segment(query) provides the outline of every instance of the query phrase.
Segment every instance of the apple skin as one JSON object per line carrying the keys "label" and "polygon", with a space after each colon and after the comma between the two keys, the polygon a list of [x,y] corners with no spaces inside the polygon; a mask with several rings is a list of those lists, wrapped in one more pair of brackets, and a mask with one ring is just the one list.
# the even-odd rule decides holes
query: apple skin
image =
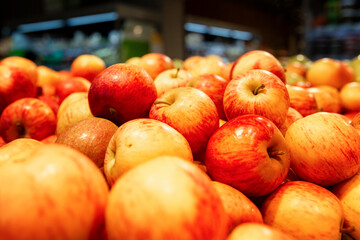
{"label": "apple skin", "polygon": [[239,240],[243,239],[260,240],[296,240],[296,239],[289,235],[270,226],[262,223],[256,223],[250,222],[252,223],[244,223],[237,226],[226,239],[227,240]]}
{"label": "apple skin", "polygon": [[50,106],[50,107],[53,111],[56,116],[58,111],[58,110],[60,106],[59,98],[55,96],[43,95],[41,95],[36,97],[40,100],[41,100]]}
{"label": "apple skin", "polygon": [[285,136],[286,132],[290,125],[296,121],[304,117],[298,112],[298,111],[291,107],[289,107],[288,112],[286,118],[284,122],[279,129],[282,133],[285,138]]}
{"label": "apple skin", "polygon": [[214,74],[219,76],[227,80],[228,82],[229,78],[227,68],[227,66],[223,60],[218,56],[214,55],[209,55],[205,57],[203,57],[197,61],[194,61],[189,69],[187,69],[192,75],[195,78],[201,75],[206,74]]}
{"label": "apple skin", "polygon": [[131,64],[118,63],[111,66],[102,71],[93,81],[89,89],[88,98],[90,108],[93,116],[105,118],[110,120],[119,126],[128,121],[133,119],[147,116],[151,106],[157,97],[156,88],[151,77],[145,70],[138,66]]}
{"label": "apple skin", "polygon": [[212,181],[212,184],[215,188],[222,201],[225,211],[229,218],[228,225],[228,230],[229,234],[237,225],[247,222],[263,223],[263,221],[261,213],[257,206],[248,198],[244,194],[232,187],[226,184],[214,181]]}
{"label": "apple skin", "polygon": [[139,66],[146,70],[146,72],[150,75],[153,80],[162,72],[169,69],[173,69],[174,68],[174,64],[171,58],[166,55],[159,53],[150,53],[143,55],[140,59]]}
{"label": "apple skin", "polygon": [[94,117],[91,112],[88,102],[88,93],[82,92],[76,92],[78,93],[73,93],[63,100],[59,107],[57,114],[57,119],[56,134],[59,135],[68,128],[68,127],[77,122],[87,118]]}
{"label": "apple skin", "polygon": [[2,137],[0,135],[0,147],[4,146],[5,144],[6,146],[6,143]]}
{"label": "apple skin", "polygon": [[186,58],[183,63],[182,67],[184,70],[188,70],[192,68],[197,62],[204,58],[203,56],[193,56]]}
{"label": "apple skin", "polygon": [[15,157],[24,156],[25,156],[29,153],[28,152],[42,144],[40,141],[34,139],[28,138],[18,138],[0,147],[0,165],[9,161]]}
{"label": "apple skin", "polygon": [[129,58],[129,59],[124,62],[126,63],[135,65],[139,65],[140,63],[140,61],[141,57],[133,57]]}
{"label": "apple skin", "polygon": [[248,197],[253,197],[263,196],[273,191],[283,182],[287,175],[290,165],[289,153],[284,138],[279,130],[271,121],[264,117],[257,115],[250,114],[240,116],[228,121],[212,135],[208,143],[206,151],[205,162],[208,174],[213,180],[227,184],[239,190]]}
{"label": "apple skin", "polygon": [[[225,114],[229,120],[241,115],[250,114],[255,114],[263,116],[273,121],[276,126],[280,127],[285,120],[290,104],[289,94],[285,85],[279,78],[270,72],[269,71],[256,69],[258,70],[250,70],[237,76],[230,81],[225,90],[223,102]],[[262,88],[258,91],[256,90]]]}
{"label": "apple skin", "polygon": [[19,99],[27,97],[35,97],[37,89],[35,83],[31,79],[27,73],[20,69],[12,69],[8,66],[0,65],[0,100],[1,98],[0,105],[0,114],[5,108],[7,106],[11,103]]}
{"label": "apple skin", "polygon": [[360,136],[354,128],[337,113],[331,113],[319,112],[298,120],[291,125],[288,129],[285,136],[285,140],[290,152],[291,166],[297,175],[302,179],[323,186],[330,186],[340,182],[349,178],[360,170]]}
{"label": "apple skin", "polygon": [[51,135],[41,140],[40,142],[47,144],[51,143],[55,143],[57,139],[57,135],[56,134],[52,134],[54,135]]}
{"label": "apple skin", "polygon": [[23,57],[17,56],[10,56],[5,58],[0,61],[0,65],[4,65],[9,67],[12,69],[19,69],[25,72],[30,78],[33,84],[36,85],[38,80],[37,71],[37,66],[34,62],[29,59]]}
{"label": "apple skin", "polygon": [[99,57],[95,55],[85,54],[83,54],[75,58],[70,67],[72,75],[76,77],[81,77],[86,79],[91,82],[92,82],[95,77],[102,71],[106,68],[106,65],[104,61]]}
{"label": "apple skin", "polygon": [[274,74],[285,84],[286,82],[285,72],[280,62],[270,53],[266,51],[260,50],[254,50],[246,53],[239,57],[234,63],[230,73],[230,78],[231,80],[238,75],[243,73],[249,70],[256,69],[261,69],[266,70]]}
{"label": "apple skin", "polygon": [[227,232],[227,217],[220,198],[207,175],[195,165],[178,157],[170,156],[162,156],[142,164],[124,174],[115,184],[112,188],[110,193],[106,211],[106,226],[109,239],[146,239],[150,240],[155,239],[205,239],[209,240],[216,239],[220,240],[225,239]]}
{"label": "apple skin", "polygon": [[7,207],[2,208],[0,226],[2,239],[30,239],[50,239],[84,240],[91,239],[101,239],[104,227],[104,214],[109,190],[101,171],[83,154],[69,147],[57,144],[43,144],[28,152],[28,155],[15,156],[6,163],[0,166],[0,179],[1,185],[0,204]]}
{"label": "apple skin", "polygon": [[83,153],[91,159],[99,168],[103,167],[104,163],[105,156],[106,150],[111,138],[114,134],[118,128],[115,124],[106,119],[93,117],[92,118],[88,118],[75,123],[60,134],[57,137],[56,143],[63,144],[71,147]]}
{"label": "apple skin", "polygon": [[55,133],[56,125],[56,117],[53,111],[47,104],[40,100],[35,98],[22,98],[12,103],[5,108],[0,117],[0,134],[7,143],[18,138],[26,137],[27,138],[32,138],[37,140],[41,140],[46,137]]}
{"label": "apple skin", "polygon": [[315,113],[319,111],[316,100],[315,96],[305,88],[294,86],[286,85],[289,94],[290,100],[290,107],[294,108],[296,110],[304,117]]}
{"label": "apple skin", "polygon": [[341,230],[344,218],[344,214],[342,206],[338,198],[330,191],[318,185],[309,182],[301,181],[291,181],[282,185],[266,198],[261,208],[261,212],[265,223],[298,239],[307,240],[313,239],[332,240],[341,240]]}
{"label": "apple skin", "polygon": [[343,107],[346,112],[359,112],[360,110],[360,82],[352,82],[344,85],[340,90],[340,95],[341,103]]}
{"label": "apple skin", "polygon": [[355,239],[360,239],[360,227],[359,223],[360,209],[360,205],[359,201],[360,197],[360,174],[359,172],[350,178],[334,186],[331,191],[338,197],[343,207],[344,211],[344,228],[349,230],[347,233]]}
{"label": "apple skin", "polygon": [[188,161],[193,162],[193,157],[192,152],[189,144],[183,135],[167,124],[154,119],[141,118],[128,121],[120,126],[111,139],[107,147],[104,165],[104,172],[110,186],[112,186],[118,178],[122,176],[123,174],[136,166],[159,156],[167,155],[180,157]]}
{"label": "apple skin", "polygon": [[192,76],[188,71],[181,69],[169,69],[162,72],[154,79],[154,83],[157,91],[157,96],[160,96],[165,92],[171,89],[181,87],[185,87],[189,82],[192,78]]}
{"label": "apple skin", "polygon": [[189,87],[179,87],[181,88],[171,89],[156,99],[150,110],[149,118],[158,120],[167,124],[174,128],[184,136],[189,143],[193,153],[199,152],[205,149],[208,141],[211,136],[219,127],[219,118],[215,104],[208,95],[197,89]]}
{"label": "apple skin", "polygon": [[82,77],[72,77],[61,81],[56,84],[55,89],[55,93],[59,98],[60,103],[68,96],[72,93],[77,92],[88,92],[91,84],[88,80]]}
{"label": "apple skin", "polygon": [[306,90],[308,91],[314,95],[319,111],[336,113],[340,113],[342,109],[342,106],[340,101],[332,96],[330,93],[323,89],[315,87],[311,87]]}
{"label": "apple skin", "polygon": [[220,119],[227,120],[224,110],[223,101],[224,94],[228,81],[221,77],[217,75],[213,74],[204,74],[192,79],[187,85],[189,87],[197,88],[205,93],[212,99],[216,106],[218,113]]}
{"label": "apple skin", "polygon": [[55,96],[56,94],[56,87],[55,89],[56,84],[62,80],[62,75],[58,72],[51,69],[45,66],[42,65],[37,67],[37,73],[38,77],[37,86],[41,88],[42,94],[42,95],[49,96]]}

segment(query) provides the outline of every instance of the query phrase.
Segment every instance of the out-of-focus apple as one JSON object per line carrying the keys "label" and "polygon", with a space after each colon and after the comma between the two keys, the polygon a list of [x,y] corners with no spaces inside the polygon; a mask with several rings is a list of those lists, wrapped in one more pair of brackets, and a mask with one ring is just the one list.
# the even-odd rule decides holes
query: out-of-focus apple
{"label": "out-of-focus apple", "polygon": [[5,65],[11,68],[12,69],[20,69],[28,74],[33,84],[36,85],[38,76],[37,75],[37,66],[34,62],[29,59],[23,57],[17,56],[9,56],[0,61],[0,65]]}
{"label": "out-of-focus apple", "polygon": [[93,115],[97,117],[102,117],[110,120],[118,126],[128,121],[133,119],[147,116],[151,106],[157,97],[156,88],[152,78],[150,76],[143,68],[131,64],[119,63],[111,66],[102,71],[93,81],[89,90],[88,99],[90,108]]}
{"label": "out-of-focus apple", "polygon": [[220,127],[226,123],[228,121],[226,120],[219,119],[219,127]]}
{"label": "out-of-focus apple", "polygon": [[263,116],[273,121],[276,126],[280,127],[285,120],[290,104],[289,94],[285,85],[277,76],[265,70],[250,70],[238,75],[229,82],[226,88],[223,98],[225,114],[229,120],[241,115],[250,114],[255,114]]}
{"label": "out-of-focus apple", "polygon": [[261,213],[257,206],[248,198],[242,193],[236,189],[226,184],[214,181],[212,183],[221,199],[226,213],[229,219],[228,224],[228,230],[229,234],[237,225],[247,222],[252,222],[263,223],[263,221]]}
{"label": "out-of-focus apple", "polygon": [[341,103],[345,111],[350,112],[359,112],[360,110],[360,82],[353,82],[343,85],[343,86],[340,91],[340,95]]}
{"label": "out-of-focus apple", "polygon": [[152,79],[154,79],[162,72],[169,69],[173,69],[174,65],[172,59],[166,55],[159,53],[150,53],[143,55],[140,59],[139,66],[146,70],[146,72],[150,75]]}
{"label": "out-of-focus apple", "polygon": [[[337,113],[341,113],[342,111],[342,106],[340,97],[340,93],[338,89],[334,87],[327,85],[318,85],[320,86],[310,87],[312,88],[321,89],[319,90],[326,91],[332,98],[333,104],[332,109],[333,107],[333,112]],[[309,87],[308,89],[310,89]]]}
{"label": "out-of-focus apple", "polygon": [[353,127],[339,115],[341,114],[320,112],[311,115],[298,120],[291,125],[288,129],[285,136],[286,143],[289,149],[291,162],[291,166],[298,176],[303,180],[324,186],[330,186],[349,178],[360,170],[360,136]]}
{"label": "out-of-focus apple", "polygon": [[235,62],[231,71],[230,75],[230,79],[234,78],[238,75],[246,72],[253,69],[261,69],[266,70],[274,74],[284,83],[286,83],[285,71],[278,59],[274,57],[271,53],[261,50],[254,50],[246,53],[239,57]]}
{"label": "out-of-focus apple", "polygon": [[351,119],[349,118],[345,116],[345,117],[349,119],[350,124],[360,133],[360,113],[358,113]]}
{"label": "out-of-focus apple", "polygon": [[49,106],[53,111],[56,116],[60,105],[59,98],[55,96],[45,95],[39,95],[41,96],[36,97],[40,100],[44,102],[49,105]]}
{"label": "out-of-focus apple", "polygon": [[4,139],[7,142],[23,137],[28,138],[32,138],[37,140],[41,140],[46,137],[55,133],[56,125],[56,117],[53,111],[47,104],[40,100],[35,98],[22,98],[12,103],[5,108],[0,117],[0,134]]}
{"label": "out-of-focus apple", "polygon": [[309,68],[307,72],[307,79],[313,86],[324,85],[329,85],[339,89],[345,84],[354,80],[354,73],[341,61],[329,58],[323,58],[314,62]]}
{"label": "out-of-focus apple", "polygon": [[212,135],[207,145],[205,162],[208,173],[214,181],[218,181],[229,185],[237,189],[249,197],[254,196],[263,196],[275,190],[285,179],[290,166],[289,154],[283,137],[279,129],[267,118],[257,115],[250,114],[237,117],[227,122]]}
{"label": "out-of-focus apple", "polygon": [[57,115],[57,119],[56,134],[58,135],[60,134],[73,124],[79,121],[90,117],[94,117],[91,112],[88,102],[88,93],[82,92],[76,92],[78,93],[73,93],[63,100],[59,107]]}
{"label": "out-of-focus apple", "polygon": [[189,87],[181,87],[179,88],[171,89],[156,99],[150,110],[149,117],[166,123],[174,128],[184,136],[189,143],[193,153],[204,150],[208,141],[211,136],[219,127],[219,118],[215,104],[208,95],[197,89]]}
{"label": "out-of-focus apple", "polygon": [[293,237],[285,233],[266,224],[260,223],[244,223],[237,226],[226,239],[227,240],[241,240],[245,239],[258,240],[296,240]]}
{"label": "out-of-focus apple", "polygon": [[284,122],[280,127],[279,129],[285,138],[285,136],[286,132],[290,125],[296,121],[304,117],[298,112],[298,111],[291,107],[289,107],[286,118]]}
{"label": "out-of-focus apple", "polygon": [[95,77],[102,71],[106,68],[106,65],[104,61],[99,57],[95,55],[83,54],[75,58],[71,65],[71,72],[73,76],[77,77],[81,77],[86,79],[91,82],[92,82]]}
{"label": "out-of-focus apple", "polygon": [[228,83],[228,81],[221,77],[217,75],[213,74],[204,74],[192,79],[187,85],[189,87],[197,88],[205,93],[212,99],[215,104],[220,119],[227,120],[224,110],[223,102],[223,98],[226,87]]}
{"label": "out-of-focus apple", "polygon": [[0,135],[0,147],[4,146],[5,144],[6,146],[6,143],[2,137]]}
{"label": "out-of-focus apple", "polygon": [[91,118],[87,118],[73,124],[60,134],[57,137],[56,143],[63,144],[71,147],[83,153],[91,159],[99,168],[103,167],[104,163],[105,155],[107,148],[111,138],[114,134],[118,128],[115,124],[108,120],[101,118],[93,117]]}
{"label": "out-of-focus apple", "polygon": [[360,210],[360,201],[359,203],[360,195],[360,174],[359,172],[352,177],[336,185],[332,188],[332,192],[338,197],[343,207],[344,211],[344,229],[348,229],[348,234],[355,239],[360,239],[360,226],[359,222]]}
{"label": "out-of-focus apple", "polygon": [[340,101],[332,96],[329,92],[321,88],[313,87],[307,88],[307,92],[308,91],[314,95],[316,102],[319,111],[336,113],[340,113],[342,108],[342,105]]}
{"label": "out-of-focus apple", "polygon": [[27,97],[35,97],[37,89],[35,84],[26,72],[20,69],[12,69],[8,66],[0,65],[0,114],[8,105],[16,100]]}
{"label": "out-of-focus apple", "polygon": [[50,239],[101,239],[104,227],[104,214],[109,190],[101,171],[84,155],[69,147],[53,144],[42,144],[23,154],[17,154],[0,166],[0,204],[7,207],[2,208],[0,226],[2,239],[30,239]]}
{"label": "out-of-focus apple", "polygon": [[42,95],[49,96],[55,96],[56,94],[56,90],[55,88],[56,84],[62,80],[62,78],[61,74],[45,66],[42,65],[37,67],[37,71],[38,77],[37,86],[41,87],[42,93]]}
{"label": "out-of-focus apple", "polygon": [[226,65],[224,61],[219,57],[215,57],[210,55],[193,62],[190,68],[186,68],[192,75],[195,78],[201,75],[206,74],[214,74],[219,76],[227,80],[229,80],[229,78]]}
{"label": "out-of-focus apple", "polygon": [[0,148],[0,165],[7,162],[7,161],[11,161],[14,157],[18,155],[20,156],[24,155],[25,157],[28,153],[28,152],[42,144],[40,141],[34,139],[28,138],[18,138],[6,144],[1,147]]}
{"label": "out-of-focus apple", "polygon": [[306,73],[307,71],[306,67],[303,63],[294,61],[296,62],[289,62],[286,66],[286,74],[290,73],[292,74],[296,74],[304,78],[306,77]]}
{"label": "out-of-focus apple", "polygon": [[316,101],[315,96],[304,88],[296,86],[286,85],[290,99],[290,107],[291,107],[298,111],[304,117],[315,113],[319,111]]}
{"label": "out-of-focus apple", "polygon": [[142,58],[138,57],[132,57],[130,58],[124,62],[126,63],[136,65],[138,65],[139,67],[140,63],[140,59]]}
{"label": "out-of-focus apple", "polygon": [[61,102],[68,96],[73,93],[78,92],[88,92],[91,84],[88,80],[82,77],[72,77],[61,81],[56,84],[55,89],[55,95],[59,97],[59,101]]}
{"label": "out-of-focus apple", "polygon": [[106,226],[109,239],[146,239],[150,240],[155,239],[205,239],[209,240],[216,239],[225,239],[227,232],[227,217],[220,198],[207,175],[193,164],[178,157],[163,156],[144,163],[124,174],[115,184],[112,188],[110,193],[106,211]]}
{"label": "out-of-focus apple", "polygon": [[120,126],[110,141],[106,153],[104,165],[104,170],[107,180],[110,185],[114,184],[116,180],[126,172],[138,165],[157,157],[165,155],[180,157],[191,162],[193,161],[193,155],[189,144],[185,138],[180,133],[170,126],[160,121],[152,119],[148,119],[142,118],[129,121]]}
{"label": "out-of-focus apple", "polygon": [[171,89],[181,87],[185,87],[189,82],[192,78],[191,74],[185,70],[181,69],[169,69],[162,72],[154,79],[154,83],[156,88],[157,94],[157,96],[160,96],[165,92]]}
{"label": "out-of-focus apple", "polygon": [[187,58],[183,61],[182,67],[184,70],[188,70],[192,68],[199,60],[203,59],[203,57],[201,56],[191,56]]}
{"label": "out-of-focus apple", "polygon": [[265,200],[261,208],[262,215],[265,223],[290,235],[297,239],[306,240],[314,239],[331,240],[337,240],[341,239],[341,230],[344,218],[344,214],[342,206],[339,200],[333,193],[326,189],[313,183],[302,181],[291,181],[282,185]]}
{"label": "out-of-focus apple", "polygon": [[47,144],[51,143],[55,143],[57,138],[57,135],[55,134],[53,134],[41,140],[40,142]]}

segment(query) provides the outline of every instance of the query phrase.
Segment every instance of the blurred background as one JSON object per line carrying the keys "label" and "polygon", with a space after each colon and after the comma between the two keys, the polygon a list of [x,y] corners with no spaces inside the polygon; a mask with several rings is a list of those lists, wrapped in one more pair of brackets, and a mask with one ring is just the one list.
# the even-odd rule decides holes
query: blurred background
{"label": "blurred background", "polygon": [[57,70],[68,69],[74,58],[85,53],[94,54],[104,59],[107,65],[125,61],[131,57],[144,55],[149,52],[161,52],[175,59],[185,59],[190,56],[217,54],[228,62],[235,61],[242,53],[255,49],[262,49],[270,52],[280,59],[302,53],[312,60],[327,57],[343,60],[355,58],[360,53],[360,1],[352,0],[319,0],[315,1],[305,0],[209,0],[205,1],[195,0],[67,0],[9,0],[3,1],[0,10],[0,58],[13,55],[26,57],[34,61],[39,65],[45,65]]}

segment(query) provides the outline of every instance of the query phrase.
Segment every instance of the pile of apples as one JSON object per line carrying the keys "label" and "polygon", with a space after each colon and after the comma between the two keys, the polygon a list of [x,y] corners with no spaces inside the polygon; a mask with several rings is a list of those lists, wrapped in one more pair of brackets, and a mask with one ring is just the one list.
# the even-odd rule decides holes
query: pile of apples
{"label": "pile of apples", "polygon": [[21,57],[7,57],[0,62],[0,239],[74,239],[138,239],[295,240],[319,239],[323,240],[360,239],[360,113],[360,82],[356,82],[353,68],[342,61],[326,58],[315,61],[290,61],[284,66],[269,52],[256,50],[240,55],[236,62],[226,63],[217,55],[189,57],[183,61],[181,68],[175,68],[173,60],[164,54],[152,53],[107,67],[102,59],[93,55],[81,55],[73,61],[70,71],[56,71]]}

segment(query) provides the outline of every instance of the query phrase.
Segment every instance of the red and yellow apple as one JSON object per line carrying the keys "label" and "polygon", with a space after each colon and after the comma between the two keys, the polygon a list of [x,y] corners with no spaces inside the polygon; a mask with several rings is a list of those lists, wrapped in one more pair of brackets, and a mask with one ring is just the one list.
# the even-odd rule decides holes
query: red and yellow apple
{"label": "red and yellow apple", "polygon": [[305,88],[300,87],[296,86],[286,85],[290,99],[290,107],[291,107],[298,111],[304,117],[315,113],[319,111],[316,100],[315,96]]}
{"label": "red and yellow apple", "polygon": [[279,129],[285,138],[285,136],[286,132],[290,125],[296,121],[304,117],[298,112],[298,111],[291,107],[289,107],[286,118],[284,122],[280,127]]}
{"label": "red and yellow apple", "polygon": [[186,68],[192,75],[195,78],[201,75],[206,74],[214,74],[219,76],[225,79],[225,80],[229,80],[228,72],[227,71],[227,67],[225,63],[220,57],[216,56],[208,55],[210,56],[202,57],[203,58],[197,60],[192,63],[190,68]]}
{"label": "red and yellow apple", "polygon": [[360,82],[352,82],[344,85],[340,90],[340,94],[341,104],[346,112],[359,112],[360,110]]}
{"label": "red and yellow apple", "polygon": [[0,147],[0,165],[7,162],[12,160],[15,156],[24,156],[28,155],[28,152],[42,144],[40,141],[34,139],[28,138],[18,138]]}
{"label": "red and yellow apple", "polygon": [[9,67],[12,69],[20,69],[20,70],[25,72],[30,78],[33,84],[36,85],[38,80],[37,81],[38,76],[37,69],[37,65],[31,60],[24,57],[16,56],[10,56],[5,58],[0,61],[0,65],[4,65]]}
{"label": "red and yellow apple", "polygon": [[92,82],[95,77],[102,71],[106,68],[106,65],[104,61],[99,57],[95,55],[86,54],[82,54],[74,59],[71,65],[71,72],[73,76],[77,77],[81,77],[86,79],[91,82]]}
{"label": "red and yellow apple", "polygon": [[139,65],[137,66],[139,66],[146,70],[146,72],[150,75],[152,79],[154,79],[162,72],[169,69],[173,69],[174,68],[174,64],[171,58],[164,54],[158,53],[149,53],[144,55],[140,58]]}
{"label": "red and yellow apple", "polygon": [[160,96],[165,92],[171,89],[181,87],[185,87],[189,82],[192,78],[191,74],[185,70],[181,69],[169,69],[162,72],[154,79],[154,83],[156,88],[157,94],[157,96]]}
{"label": "red and yellow apple", "polygon": [[73,93],[78,92],[88,92],[91,84],[88,80],[82,77],[73,77],[65,79],[59,82],[55,85],[55,93],[56,95],[59,99],[60,103],[68,96]]}
{"label": "red and yellow apple", "polygon": [[241,240],[245,239],[258,240],[295,240],[295,238],[289,235],[266,224],[260,223],[244,223],[237,226],[226,239],[227,240]]}

